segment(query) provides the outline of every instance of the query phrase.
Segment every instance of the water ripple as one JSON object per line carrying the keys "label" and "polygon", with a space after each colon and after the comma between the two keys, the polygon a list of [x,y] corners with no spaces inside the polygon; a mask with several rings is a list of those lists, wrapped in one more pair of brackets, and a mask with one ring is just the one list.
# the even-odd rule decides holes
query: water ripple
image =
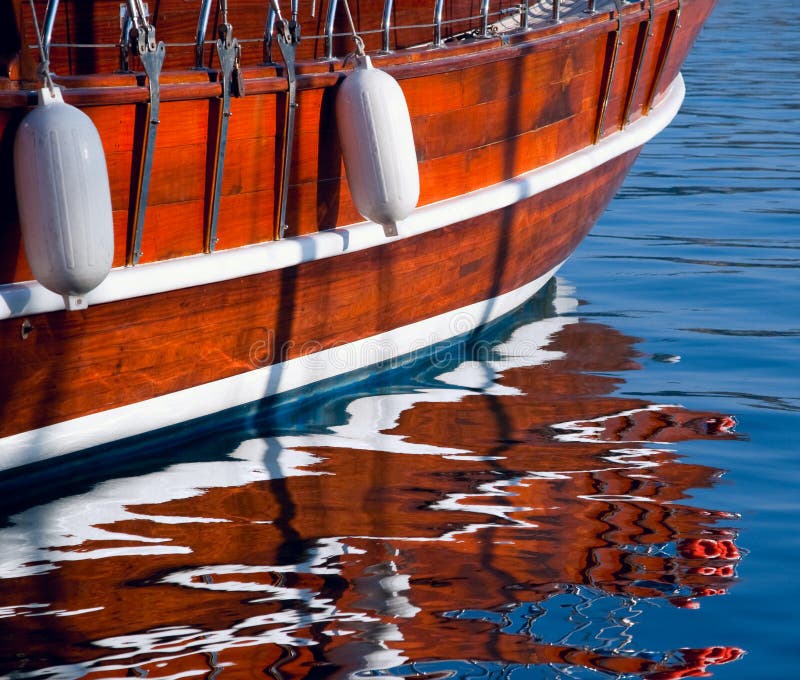
{"label": "water ripple", "polygon": [[687,328],[681,329],[687,332],[734,337],[756,337],[760,338],[779,337],[796,337],[800,336],[800,330],[769,330],[749,329],[745,330],[741,329],[705,328]]}

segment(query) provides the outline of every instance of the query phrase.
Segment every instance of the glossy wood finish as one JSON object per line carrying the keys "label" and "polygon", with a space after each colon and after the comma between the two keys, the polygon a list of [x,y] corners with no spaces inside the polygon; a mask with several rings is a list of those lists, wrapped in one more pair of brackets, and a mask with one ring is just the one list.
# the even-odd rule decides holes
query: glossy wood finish
{"label": "glossy wood finish", "polygon": [[585,176],[490,215],[380,247],[255,276],[93,307],[78,313],[57,312],[27,318],[33,329],[26,340],[20,336],[20,318],[0,324],[0,344],[10,350],[0,354],[0,373],[8,378],[0,387],[3,436],[172,392],[326,348],[338,346],[514,290],[567,258],[614,194],[636,156],[634,151]]}
{"label": "glossy wood finish", "polygon": [[[545,27],[516,38],[506,47],[497,39],[479,40],[427,52],[425,62],[409,61],[403,52],[374,59],[399,79],[408,99],[420,166],[423,205],[508,178],[561,157],[591,143],[600,112],[600,98],[610,71],[609,41],[613,40],[617,21],[599,17],[575,33]],[[142,263],[202,252],[204,218],[209,200],[207,178],[219,85],[209,81],[216,73],[166,71],[163,78],[161,108],[149,200],[145,215]],[[276,217],[275,199],[282,141],[285,80],[274,67],[254,67],[247,71],[248,97],[233,100],[219,219],[218,250],[272,239]],[[341,76],[341,63],[307,63],[300,68],[298,120],[288,207],[289,236],[361,221],[352,204],[343,171],[333,111],[336,83]],[[115,225],[115,266],[124,266],[129,248],[133,170],[143,137],[146,90],[135,75],[110,75],[64,80],[66,100],[83,105],[101,133],[109,164]],[[666,38],[672,2],[660,4],[647,56],[635,54],[648,13],[633,6],[626,7],[624,33],[603,125],[606,136],[620,129],[626,101],[633,97],[631,110],[635,119],[650,96]],[[31,276],[21,245],[15,210],[8,210],[0,218],[5,245],[0,256],[0,282],[29,280]],[[18,95],[12,91],[0,91],[0,131],[3,149],[0,176],[0,201],[14,206],[10,159],[13,135],[25,108],[2,108]],[[712,1],[696,0],[684,4],[682,23],[661,78],[662,88],[670,83]],[[634,71],[643,58],[637,92],[631,92]]]}
{"label": "glossy wood finish", "polygon": [[[255,366],[249,350],[259,341],[269,340],[269,348],[255,363],[273,362],[360,339],[512,290],[544,274],[573,251],[615,192],[635,157],[634,151],[582,177],[509,208],[425,235],[371,250],[243,279],[98,306],[79,312],[58,312],[29,318],[33,331],[23,340],[20,319],[0,321],[0,410],[3,436],[146,399],[247,371]],[[590,144],[603,105],[601,93],[610,90],[603,134],[609,136],[622,127],[627,101],[635,119],[649,100],[666,88],[676,74],[697,32],[713,6],[713,0],[685,0],[674,45],[665,50],[676,2],[666,0],[658,5],[648,54],[641,54],[642,26],[649,16],[643,5],[625,6],[622,41],[611,83],[611,52],[618,20],[603,14],[507,37],[466,41],[436,50],[400,52],[374,60],[398,78],[408,100],[416,140],[423,205],[502,181],[563,157]],[[211,142],[219,88],[214,71],[165,71],[151,186],[144,227],[143,263],[202,252]],[[280,66],[252,66],[247,70],[248,96],[233,101],[218,227],[219,250],[273,239],[286,82]],[[289,197],[290,237],[360,221],[349,196],[336,135],[333,103],[343,64],[306,62],[300,65],[298,123]],[[109,73],[82,77],[83,61],[77,60],[64,98],[82,106],[100,131],[110,172],[116,248],[114,266],[123,266],[130,246],[131,182],[140,144],[147,95],[141,76]],[[12,138],[30,97],[22,81],[8,80],[0,91],[0,201],[10,207],[0,217],[0,283],[30,280],[16,218],[11,161]],[[71,12],[91,12],[89,5],[66,3]],[[100,12],[117,3],[98,2],[91,5]],[[635,72],[641,72],[636,93],[631,90]],[[70,25],[89,26],[89,18]]]}

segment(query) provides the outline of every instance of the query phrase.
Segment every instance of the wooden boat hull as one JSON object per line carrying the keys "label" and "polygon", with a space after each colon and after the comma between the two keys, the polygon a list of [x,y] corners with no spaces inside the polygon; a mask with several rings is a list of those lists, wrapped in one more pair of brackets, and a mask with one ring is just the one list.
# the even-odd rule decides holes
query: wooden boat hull
{"label": "wooden boat hull", "polygon": [[[0,357],[0,371],[11,378],[4,384],[2,403],[15,406],[3,412],[3,462],[8,466],[92,446],[208,414],[399,357],[462,334],[515,308],[538,290],[576,248],[619,187],[641,148],[636,138],[634,147],[582,174],[505,207],[413,236],[386,239],[379,245],[248,276],[90,306],[79,313],[63,311],[35,314],[2,323],[2,344],[16,349]],[[31,327],[25,340],[20,333],[24,322]]]}
{"label": "wooden boat hull", "polygon": [[[714,0],[686,0],[682,3],[665,2],[652,18],[642,7],[628,6],[619,18],[588,20],[582,29],[566,36],[557,26],[538,40],[520,34],[503,41],[386,57],[386,67],[400,82],[409,101],[422,183],[420,207],[388,238],[379,225],[361,222],[350,200],[338,147],[322,143],[335,137],[331,92],[342,73],[319,64],[299,77],[299,140],[292,168],[289,209],[290,239],[273,240],[284,80],[268,69],[253,67],[247,97],[233,103],[228,153],[237,160],[226,167],[220,201],[219,250],[208,254],[209,158],[218,104],[207,75],[185,72],[161,84],[163,101],[140,263],[131,268],[135,175],[146,89],[124,74],[86,82],[75,74],[64,97],[85,110],[97,124],[108,158],[116,240],[114,268],[106,281],[88,295],[89,309],[66,312],[59,296],[31,281],[14,216],[5,218],[9,244],[0,260],[0,413],[0,470],[32,463],[207,415],[397,358],[464,333],[513,309],[538,290],[576,248],[617,190],[643,144],[670,122],[684,97],[678,69]],[[8,108],[26,94],[0,92],[4,140],[12,134],[25,108]],[[645,52],[642,30],[652,30],[654,46]],[[684,28],[676,32],[677,10],[682,10]]]}

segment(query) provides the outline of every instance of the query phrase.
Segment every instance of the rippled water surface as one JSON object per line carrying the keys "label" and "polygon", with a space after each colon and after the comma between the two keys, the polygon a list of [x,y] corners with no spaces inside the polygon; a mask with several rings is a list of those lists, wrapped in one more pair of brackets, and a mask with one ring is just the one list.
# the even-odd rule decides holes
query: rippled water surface
{"label": "rippled water surface", "polygon": [[580,678],[789,678],[798,675],[800,464],[795,436],[800,406],[800,284],[797,277],[800,248],[800,23],[787,1],[754,5],[743,0],[722,0],[683,71],[690,95],[674,124],[646,148],[623,188],[594,231],[548,289],[516,313],[457,346],[297,409],[210,431],[194,441],[175,440],[113,453],[88,466],[59,468],[30,481],[0,483],[0,676],[31,678],[453,677]]}

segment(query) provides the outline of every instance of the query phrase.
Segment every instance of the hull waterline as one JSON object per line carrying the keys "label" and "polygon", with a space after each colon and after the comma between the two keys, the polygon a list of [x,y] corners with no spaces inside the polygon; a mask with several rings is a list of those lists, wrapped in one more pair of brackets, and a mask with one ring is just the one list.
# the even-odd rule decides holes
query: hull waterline
{"label": "hull waterline", "polygon": [[[0,470],[8,470],[167,427],[282,394],[309,392],[333,378],[395,360],[462,335],[514,309],[539,290],[573,252],[614,195],[644,144],[673,120],[683,100],[685,86],[677,70],[713,2],[679,3],[686,29],[676,30],[676,7],[666,2],[661,13],[632,8],[606,19],[576,18],[576,32],[551,26],[539,41],[517,32],[496,44],[468,42],[443,56],[387,57],[386,67],[403,85],[414,127],[422,188],[419,206],[389,236],[384,226],[355,219],[339,157],[320,146],[330,127],[328,95],[342,74],[323,70],[298,77],[299,139],[293,160],[287,221],[294,226],[285,238],[275,238],[267,214],[279,206],[272,185],[279,175],[246,174],[248,160],[230,169],[220,191],[196,200],[165,180],[165,173],[192,172],[187,157],[208,152],[207,139],[197,143],[192,125],[158,137],[140,261],[124,266],[139,242],[130,234],[137,181],[121,182],[135,154],[118,127],[137,109],[139,93],[108,85],[64,89],[97,123],[108,157],[116,239],[114,267],[104,282],[85,296],[86,309],[66,311],[62,297],[30,279],[20,243],[17,257],[0,262],[0,343],[9,350],[2,355]],[[238,110],[251,133],[233,127],[228,145],[243,154],[276,153],[282,135],[254,138],[252,112]],[[198,207],[208,206],[209,196],[220,196],[220,220],[214,231],[229,247],[211,248],[192,222],[177,228]],[[206,102],[204,86],[182,84],[183,100],[164,83],[162,117]],[[281,90],[253,77],[245,106],[281,102]],[[641,33],[644,26],[656,36],[649,51]],[[447,99],[436,87],[445,83],[456,87]],[[475,122],[475,116],[491,112],[505,117]],[[463,134],[442,127],[463,120]],[[594,49],[601,68],[587,57]]]}

